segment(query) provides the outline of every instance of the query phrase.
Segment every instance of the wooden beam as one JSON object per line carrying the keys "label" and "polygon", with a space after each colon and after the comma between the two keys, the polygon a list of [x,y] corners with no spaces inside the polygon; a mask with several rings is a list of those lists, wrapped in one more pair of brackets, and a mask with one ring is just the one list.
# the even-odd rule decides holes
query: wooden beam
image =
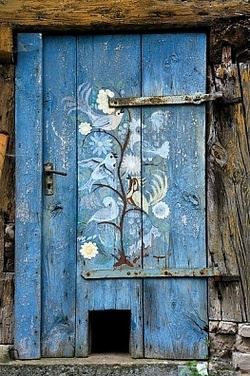
{"label": "wooden beam", "polygon": [[231,53],[230,49],[224,47],[222,59],[223,64],[215,66],[210,74],[211,90],[223,92],[228,97],[242,97],[242,103],[225,106],[213,104],[210,112],[208,150],[208,222],[208,236],[209,266],[216,266],[227,269],[228,274],[235,274],[240,276],[240,282],[234,281],[227,283],[210,282],[209,297],[210,295],[209,310],[210,319],[230,321],[246,321],[250,319],[250,288],[249,235],[249,188],[250,180],[249,125],[249,92],[250,64],[232,64],[230,59]]}
{"label": "wooden beam", "polygon": [[0,2],[0,22],[9,23],[16,27],[36,28],[54,30],[66,30],[72,28],[76,30],[91,30],[124,29],[135,30],[143,27],[146,31],[150,28],[159,29],[176,26],[180,27],[201,26],[208,26],[214,21],[220,19],[227,19],[235,17],[250,15],[249,5],[247,0],[234,0],[228,1],[216,0],[212,1],[206,0],[196,1],[170,0],[166,1],[158,0],[98,0],[94,1],[84,0],[68,0],[60,1],[48,0],[44,1],[34,0],[14,0]]}
{"label": "wooden beam", "polygon": [[[0,25],[0,63],[13,63],[13,35],[12,28],[9,26],[4,25]],[[1,8],[0,11],[1,13]]]}

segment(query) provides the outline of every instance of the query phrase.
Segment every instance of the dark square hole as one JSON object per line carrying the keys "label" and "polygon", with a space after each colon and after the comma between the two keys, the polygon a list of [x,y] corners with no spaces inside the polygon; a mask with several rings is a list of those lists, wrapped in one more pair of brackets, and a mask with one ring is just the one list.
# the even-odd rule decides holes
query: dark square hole
{"label": "dark square hole", "polygon": [[128,310],[104,310],[100,311],[90,311],[89,314],[90,343],[90,353],[129,353],[130,330],[131,312]]}

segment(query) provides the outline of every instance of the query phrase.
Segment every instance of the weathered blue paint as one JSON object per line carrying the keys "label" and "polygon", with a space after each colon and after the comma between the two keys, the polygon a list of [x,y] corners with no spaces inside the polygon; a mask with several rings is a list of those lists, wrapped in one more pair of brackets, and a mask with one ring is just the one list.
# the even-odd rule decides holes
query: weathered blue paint
{"label": "weathered blue paint", "polygon": [[[147,180],[151,179],[153,185],[159,184],[153,182],[156,175],[167,175],[167,192],[158,204],[154,205],[152,212],[148,217],[144,216],[144,229],[150,220],[160,233],[144,255],[144,268],[179,268],[206,268],[205,225],[205,106],[182,105],[143,108],[143,123],[151,122],[154,134],[143,128],[142,143],[150,144],[153,149],[160,148],[164,145],[169,145],[168,158],[160,158],[153,155],[152,166],[143,164],[143,175]],[[161,358],[205,358],[207,354],[207,302],[206,281],[199,279],[173,279],[169,280],[150,279],[144,280],[145,356]],[[197,92],[205,93],[206,83],[206,38],[204,34],[187,34],[147,35],[142,36],[142,96],[151,96],[193,94]],[[147,150],[144,151],[142,160],[147,161]],[[156,190],[156,195],[160,190]]]}
{"label": "weathered blue paint", "polygon": [[42,263],[42,356],[70,357],[75,355],[75,290],[76,268],[76,186],[77,182],[76,165],[76,114],[66,115],[64,97],[71,96],[76,103],[76,37],[55,37],[44,37],[44,52],[43,65],[44,75],[43,79],[44,89],[44,163],[52,162],[56,171],[66,172],[67,176],[54,175],[54,193],[51,197],[44,195],[43,214],[43,240]]}
{"label": "weathered blue paint", "polygon": [[17,352],[17,356],[23,359],[40,358],[41,295],[41,227],[42,189],[42,38],[41,34],[19,34],[17,42],[18,50],[18,56],[16,70],[16,94],[15,98],[16,110],[16,212],[15,287],[15,348]]}
{"label": "weathered blue paint", "polygon": [[[81,272],[89,268],[99,268],[104,267],[111,270],[115,264],[129,262],[125,255],[125,250],[129,247],[131,240],[138,238],[141,224],[133,229],[135,233],[128,238],[126,232],[131,224],[126,223],[122,224],[126,202],[127,181],[119,169],[122,154],[121,147],[114,137],[124,144],[127,137],[127,131],[124,126],[124,135],[118,134],[118,127],[111,130],[106,127],[105,132],[100,132],[97,127],[93,127],[88,135],[78,133],[78,152],[79,170],[78,183],[79,190],[78,211],[78,248],[77,315],[77,341],[76,350],[78,356],[85,356],[89,354],[88,333],[88,310],[115,309],[131,309],[131,335],[130,346],[132,356],[139,357],[143,355],[142,307],[141,281],[85,281],[81,276]],[[79,37],[78,50],[78,86],[89,84],[92,90],[92,96],[97,95],[101,89],[108,89],[116,93],[123,92],[129,95],[140,95],[140,36],[118,36]],[[102,178],[97,175],[91,175],[93,170],[84,167],[82,161],[90,159],[105,158],[105,151],[100,150],[95,140],[106,141],[106,148],[109,148],[108,153],[116,153],[118,157],[114,163],[114,182],[108,171],[110,179]],[[111,220],[118,226],[124,226],[119,232],[114,225],[106,224],[97,224],[102,220],[95,220],[96,207],[105,210],[105,198],[111,203],[110,212],[113,208],[113,199],[118,206],[119,214],[111,214]],[[98,248],[98,255],[89,259],[80,253],[82,246],[87,243],[96,244]],[[95,120],[86,115],[79,105],[78,112],[78,123],[86,122],[92,125]],[[97,183],[111,185],[117,192],[107,187],[93,185]],[[128,121],[129,113],[123,113],[124,123]],[[131,116],[138,116],[138,109],[133,111]],[[88,187],[91,179],[95,180],[92,187]],[[103,112],[99,110],[99,116],[106,117]],[[112,171],[112,163],[106,167]],[[140,262],[140,248],[137,261]],[[108,209],[103,215],[109,215]],[[132,226],[136,223],[132,217]],[[108,147],[112,143],[112,150]],[[98,114],[98,108],[94,109]]]}
{"label": "weathered blue paint", "polygon": [[[24,36],[27,46],[19,45],[17,82],[23,84],[17,90],[17,124],[25,124],[17,139],[17,147],[23,151],[24,159],[17,157],[20,180],[16,206],[37,212],[35,225],[40,236],[35,248],[35,260],[29,272],[18,257],[19,281],[31,276],[34,281],[25,292],[33,299],[36,286],[35,308],[28,313],[21,299],[21,291],[17,287],[17,298],[20,303],[15,318],[26,317],[28,328],[17,326],[16,342],[28,341],[27,353],[20,357],[38,357],[40,353],[39,343],[31,350],[34,336],[40,341],[40,330],[32,332],[33,318],[37,326],[42,321],[41,332],[42,356],[87,356],[89,352],[89,310],[131,309],[131,329],[130,350],[133,357],[184,358],[205,358],[207,354],[206,315],[207,296],[206,292],[207,282],[199,278],[158,278],[163,269],[173,270],[174,275],[181,270],[190,275],[193,269],[206,268],[205,235],[205,147],[205,105],[183,105],[124,109],[124,113],[108,107],[107,101],[109,96],[135,97],[205,93],[205,34],[192,34],[91,36],[77,37],[44,37],[43,57],[40,35]],[[65,172],[68,176],[55,176],[54,196],[44,196],[42,224],[42,256],[41,251],[41,188],[38,184],[41,179],[42,163],[52,162],[56,170]],[[30,153],[33,170],[30,179],[36,183],[34,196],[27,195],[25,170]],[[21,219],[17,232],[28,244],[27,255],[31,255],[30,229],[25,219]],[[121,268],[123,273],[144,272],[152,275],[147,279],[117,278]],[[26,132],[28,120],[37,120],[38,132],[33,126],[30,142]],[[33,51],[33,60],[25,67],[26,58],[22,56],[22,48]],[[106,277],[115,275],[115,279],[86,280],[92,272]],[[40,70],[43,64],[44,75],[34,86],[37,64]],[[41,132],[42,90],[43,94],[43,161]],[[32,108],[25,96],[26,92],[37,100]],[[40,304],[40,267],[42,271],[42,308]],[[41,313],[34,317],[34,311],[41,307]],[[27,74],[33,78],[28,83]],[[20,108],[25,109],[20,117]]]}

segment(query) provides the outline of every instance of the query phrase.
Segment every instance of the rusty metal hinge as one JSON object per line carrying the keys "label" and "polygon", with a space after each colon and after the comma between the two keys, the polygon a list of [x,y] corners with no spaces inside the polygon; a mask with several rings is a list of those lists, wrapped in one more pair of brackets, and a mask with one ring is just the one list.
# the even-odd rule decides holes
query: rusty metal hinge
{"label": "rusty metal hinge", "polygon": [[239,103],[241,100],[241,98],[225,98],[223,92],[214,92],[216,93],[206,94],[198,93],[191,95],[184,95],[162,96],[138,97],[117,97],[109,99],[109,106],[118,108],[125,107],[148,106],[173,105],[186,104],[190,104],[199,105],[205,102],[212,101],[218,101],[224,104],[230,104]]}
{"label": "rusty metal hinge", "polygon": [[192,95],[184,95],[162,96],[135,97],[126,97],[120,98],[118,97],[109,99],[109,107],[123,107],[146,106],[153,106],[166,105],[189,104],[194,104],[198,105],[204,102],[216,100],[223,97],[223,93],[219,92],[208,94],[197,93]]}
{"label": "rusty metal hinge", "polygon": [[[198,278],[214,278],[218,281],[222,281],[224,277],[228,278],[232,276],[228,276],[224,273],[217,267],[201,268],[165,268],[161,269],[155,268],[148,268],[146,269],[122,267],[121,268],[101,270],[102,269],[94,270],[89,270],[81,273],[84,279],[105,279],[128,278],[189,278],[193,277]],[[239,276],[233,276],[234,281]]]}

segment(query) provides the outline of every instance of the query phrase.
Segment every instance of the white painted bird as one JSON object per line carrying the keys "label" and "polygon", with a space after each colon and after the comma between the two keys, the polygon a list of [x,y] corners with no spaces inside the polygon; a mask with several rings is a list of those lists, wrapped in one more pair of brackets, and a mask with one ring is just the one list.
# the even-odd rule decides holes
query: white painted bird
{"label": "white painted bird", "polygon": [[120,124],[123,117],[124,113],[122,109],[118,109],[114,113],[106,115],[102,115],[97,118],[93,123],[92,126],[107,131],[116,129],[119,125]]}
{"label": "white painted bird", "polygon": [[92,168],[92,172],[89,179],[88,180],[85,185],[81,188],[80,189],[81,191],[87,189],[91,192],[92,186],[97,182],[101,180],[105,180],[108,184],[112,185],[114,180],[114,172],[116,164],[116,161],[118,156],[117,155],[113,153],[109,153],[104,159],[100,158],[92,158],[84,160],[81,160],[77,163],[83,168]]}
{"label": "white painted bird", "polygon": [[92,89],[89,84],[81,84],[78,89],[78,102],[77,107],[74,98],[64,98],[64,103],[69,115],[73,111],[79,111],[87,115],[92,126],[106,131],[116,129],[120,124],[123,117],[124,113],[122,109],[118,109],[110,114],[105,114],[101,115],[93,109],[90,104],[90,97]]}
{"label": "white painted bird", "polygon": [[147,158],[147,159],[151,159],[149,158],[155,156],[160,156],[161,158],[166,159],[169,157],[169,150],[170,150],[168,141],[166,141],[158,148],[154,148],[150,143],[146,142],[143,143],[143,151]]}
{"label": "white painted bird", "polygon": [[118,217],[119,213],[119,208],[118,204],[113,197],[108,196],[103,199],[103,202],[104,208],[97,210],[87,223],[89,223],[93,221],[96,222],[109,222],[114,220]]}

